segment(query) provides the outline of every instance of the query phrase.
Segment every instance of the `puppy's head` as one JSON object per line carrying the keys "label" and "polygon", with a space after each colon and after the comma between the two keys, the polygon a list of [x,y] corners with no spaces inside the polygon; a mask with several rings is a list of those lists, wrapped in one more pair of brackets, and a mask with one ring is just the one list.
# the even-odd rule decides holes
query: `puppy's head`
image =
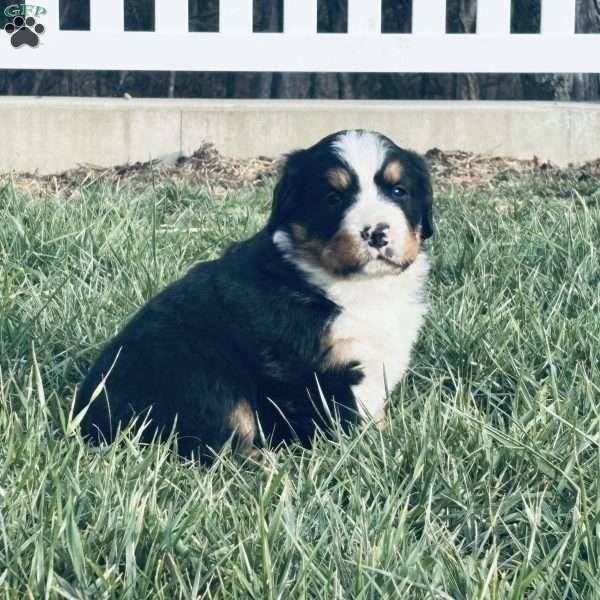
{"label": "puppy's head", "polygon": [[268,225],[276,245],[290,258],[311,270],[318,269],[334,276],[351,276],[359,273],[374,275],[401,272],[410,266],[420,252],[422,241],[432,235],[432,191],[429,173],[425,162],[419,155],[396,146],[389,138],[377,133],[363,130],[349,130],[332,134],[308,149],[295,152],[288,157],[274,192],[272,211]]}

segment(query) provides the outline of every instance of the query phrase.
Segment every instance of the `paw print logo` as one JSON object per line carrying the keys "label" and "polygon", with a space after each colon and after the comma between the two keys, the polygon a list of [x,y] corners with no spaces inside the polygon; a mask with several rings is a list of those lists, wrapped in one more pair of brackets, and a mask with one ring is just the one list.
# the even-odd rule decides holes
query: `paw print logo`
{"label": "paw print logo", "polygon": [[30,16],[25,19],[20,16],[16,16],[11,23],[7,23],[4,29],[11,37],[11,43],[13,47],[17,48],[23,45],[27,45],[33,48],[37,47],[40,40],[39,36],[45,32],[45,27],[41,23],[37,23],[35,18]]}

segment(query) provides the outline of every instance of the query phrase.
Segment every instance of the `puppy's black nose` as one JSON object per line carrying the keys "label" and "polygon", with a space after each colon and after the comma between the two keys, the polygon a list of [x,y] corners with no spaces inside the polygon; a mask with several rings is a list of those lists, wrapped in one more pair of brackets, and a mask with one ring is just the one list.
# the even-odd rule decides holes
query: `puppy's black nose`
{"label": "puppy's black nose", "polygon": [[384,247],[388,244],[387,233],[388,228],[389,230],[389,225],[385,223],[379,223],[373,230],[370,234],[369,245],[376,248],[380,248]]}

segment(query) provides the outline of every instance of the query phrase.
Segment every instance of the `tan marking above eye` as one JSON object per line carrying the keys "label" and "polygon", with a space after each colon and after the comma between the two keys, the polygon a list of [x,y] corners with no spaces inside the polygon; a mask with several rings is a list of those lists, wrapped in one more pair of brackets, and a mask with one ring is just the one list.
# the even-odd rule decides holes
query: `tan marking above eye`
{"label": "tan marking above eye", "polygon": [[351,178],[350,174],[346,169],[339,167],[328,170],[325,174],[325,176],[330,185],[335,189],[341,191],[348,189],[351,183]]}
{"label": "tan marking above eye", "polygon": [[387,164],[383,172],[383,176],[386,181],[391,184],[395,184],[399,182],[402,177],[404,170],[403,165],[398,161],[393,161]]}

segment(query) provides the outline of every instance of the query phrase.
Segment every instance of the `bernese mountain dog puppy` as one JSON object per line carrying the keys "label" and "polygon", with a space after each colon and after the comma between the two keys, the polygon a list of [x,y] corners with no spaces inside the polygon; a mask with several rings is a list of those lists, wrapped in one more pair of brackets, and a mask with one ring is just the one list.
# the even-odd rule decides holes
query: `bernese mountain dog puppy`
{"label": "bernese mountain dog puppy", "polygon": [[288,154],[274,192],[270,219],[253,238],[231,245],[219,259],[196,264],[182,279],[174,282],[146,304],[104,348],[82,385],[76,403],[83,435],[95,441],[110,440],[135,417],[136,426],[145,421],[141,436],[146,442],[176,432],[179,454],[207,459],[230,440],[240,453],[248,456],[267,441],[272,447],[295,440],[309,447],[317,428],[326,432],[337,423],[346,430],[355,422],[383,422],[388,395],[403,375],[426,312],[424,288],[429,265],[421,243],[432,235],[432,189],[427,165],[419,155],[399,147],[382,134],[363,130],[348,130],[332,134],[311,147]]}

